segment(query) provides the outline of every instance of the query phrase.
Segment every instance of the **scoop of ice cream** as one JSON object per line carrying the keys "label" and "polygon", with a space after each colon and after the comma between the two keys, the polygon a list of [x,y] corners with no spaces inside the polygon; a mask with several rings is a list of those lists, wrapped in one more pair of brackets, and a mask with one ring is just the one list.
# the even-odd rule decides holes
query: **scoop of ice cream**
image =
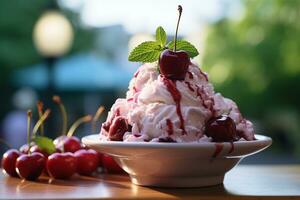
{"label": "scoop of ice cream", "polygon": [[[126,97],[117,99],[109,113],[106,121],[102,126],[100,136],[101,140],[114,140],[114,138],[123,138],[123,141],[147,141],[156,142],[161,141],[172,142],[193,142],[210,141],[210,138],[204,135],[204,127],[206,122],[211,118],[226,114],[234,121],[239,136],[247,140],[254,140],[254,132],[252,123],[244,118],[241,114],[237,106],[232,100],[225,98],[220,93],[215,93],[213,87],[208,81],[207,74],[201,71],[199,67],[194,64],[190,64],[184,80],[171,80],[159,74],[157,62],[156,64],[144,64],[139,68],[130,82]],[[120,123],[120,119],[115,120],[116,117],[122,117],[122,127],[121,131],[116,128],[115,121]],[[127,126],[127,130],[123,129]]]}

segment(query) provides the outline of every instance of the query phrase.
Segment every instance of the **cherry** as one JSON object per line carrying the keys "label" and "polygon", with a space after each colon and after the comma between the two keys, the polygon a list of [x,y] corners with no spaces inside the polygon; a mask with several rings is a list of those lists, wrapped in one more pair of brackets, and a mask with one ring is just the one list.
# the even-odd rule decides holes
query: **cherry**
{"label": "cherry", "polygon": [[[20,152],[24,154],[28,154],[29,150],[29,145],[27,144],[23,144],[25,145],[22,145],[19,149]],[[34,142],[31,142],[31,146],[35,145],[34,144]]]}
{"label": "cherry", "polygon": [[77,137],[73,136],[70,137],[66,136],[61,136],[54,140],[54,143],[58,149],[62,150],[64,152],[71,152],[73,153],[82,148],[80,141]]}
{"label": "cherry", "polygon": [[188,67],[190,63],[190,58],[187,52],[180,50],[182,51],[176,51],[177,43],[177,36],[179,24],[182,12],[182,7],[179,5],[178,7],[179,15],[177,23],[175,36],[174,39],[174,49],[173,51],[168,49],[164,50],[160,55],[159,61],[160,69],[160,73],[166,77],[166,78],[174,80],[182,80],[184,79],[188,69]]}
{"label": "cherry", "polygon": [[160,68],[160,73],[169,79],[176,80],[183,80],[188,70],[188,67],[190,63],[190,59],[188,54],[184,51],[174,51],[167,49],[160,54],[159,62]]}
{"label": "cherry", "polygon": [[30,153],[37,152],[41,153],[42,154],[47,158],[49,155],[46,151],[42,150],[38,145],[33,145],[30,149]]}
{"label": "cherry", "polygon": [[98,165],[99,166],[101,166],[102,168],[103,164],[103,156],[105,155],[99,152],[97,152],[98,156],[98,162],[99,160]]}
{"label": "cherry", "polygon": [[9,175],[14,177],[18,177],[18,175],[15,168],[15,164],[18,157],[22,155],[22,153],[15,149],[11,149],[7,151],[3,154],[2,163],[2,165],[3,171]]}
{"label": "cherry", "polygon": [[34,180],[38,178],[41,174],[44,168],[45,164],[45,156],[42,154],[38,152],[35,152],[31,154],[24,154],[17,158],[16,163],[16,170],[19,176],[24,179],[29,180]]}
{"label": "cherry", "polygon": [[80,175],[84,175],[88,176],[92,174],[98,168],[99,164],[99,160],[98,153],[94,150],[90,149],[86,150],[87,149],[83,149],[76,151],[74,154],[77,159],[77,171]]}
{"label": "cherry", "polygon": [[225,115],[221,115],[221,116],[211,118],[205,125],[205,127],[204,134],[208,136],[208,137],[212,137],[212,140],[215,142],[232,142],[238,140],[236,127],[234,122],[229,116]]}
{"label": "cherry", "polygon": [[124,117],[120,116],[116,116],[118,117],[115,117],[112,123],[112,124],[109,129],[109,139],[113,141],[123,141],[123,137],[124,133],[128,130],[128,125],[127,121]]}
{"label": "cherry", "polygon": [[112,173],[124,173],[124,171],[116,162],[111,156],[103,154],[103,161],[102,159],[104,170],[105,168],[107,172]]}
{"label": "cherry", "polygon": [[46,164],[48,173],[51,177],[58,179],[65,179],[69,178],[76,173],[77,169],[77,160],[73,153],[67,152],[63,153],[55,153],[49,156]]}

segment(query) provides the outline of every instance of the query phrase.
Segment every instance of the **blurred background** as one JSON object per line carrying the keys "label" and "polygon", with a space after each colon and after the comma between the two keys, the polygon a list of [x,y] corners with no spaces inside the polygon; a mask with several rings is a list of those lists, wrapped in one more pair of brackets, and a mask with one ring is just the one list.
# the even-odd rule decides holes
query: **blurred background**
{"label": "blurred background", "polygon": [[[109,109],[117,97],[124,97],[129,81],[138,67],[138,63],[131,63],[127,61],[128,52],[139,43],[152,38],[157,26],[162,25],[170,38],[174,36],[177,17],[177,5],[181,4],[184,10],[179,30],[180,37],[187,39],[196,46],[200,53],[194,60],[205,71],[209,73],[210,81],[215,85],[215,90],[236,101],[244,115],[255,123],[256,132],[273,137],[273,146],[261,154],[245,159],[243,163],[300,163],[300,87],[300,0],[213,0],[207,1],[187,0],[183,1],[169,0],[161,1],[157,0],[147,1],[132,0],[128,1],[114,0],[54,0],[5,0],[0,2],[0,137],[16,148],[26,142],[26,109],[34,110],[34,121],[38,118],[36,106],[37,100],[42,100],[47,108],[53,110],[46,127],[46,135],[53,138],[59,135],[62,123],[58,107],[50,100],[54,94],[60,95],[69,115],[69,125],[84,114],[94,115],[99,105],[104,105],[106,110],[97,124],[97,133]],[[87,124],[80,127],[76,133],[80,137],[92,133],[91,125]],[[1,144],[1,153],[5,150],[5,146]]]}

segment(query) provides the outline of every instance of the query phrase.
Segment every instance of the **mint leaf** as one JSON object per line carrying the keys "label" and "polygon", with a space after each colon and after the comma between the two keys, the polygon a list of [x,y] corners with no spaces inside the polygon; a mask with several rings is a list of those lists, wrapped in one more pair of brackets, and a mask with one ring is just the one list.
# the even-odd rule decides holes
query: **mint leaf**
{"label": "mint leaf", "polygon": [[163,48],[166,44],[167,38],[166,33],[162,27],[160,25],[156,30],[156,41],[159,42],[161,47]]}
{"label": "mint leaf", "polygon": [[40,136],[36,136],[34,139],[34,141],[39,148],[45,151],[49,154],[51,154],[55,152],[56,150],[55,146],[52,139],[48,138],[49,137]]}
{"label": "mint leaf", "polygon": [[[190,43],[184,40],[177,40],[177,44],[176,49],[179,50],[183,50],[187,52],[191,59],[192,58],[196,56],[200,54],[199,53],[197,49]],[[174,41],[172,41],[168,43],[167,46],[170,49],[174,49],[174,45],[175,45]]]}
{"label": "mint leaf", "polygon": [[157,61],[159,57],[162,50],[162,48],[160,45],[160,43],[153,41],[148,41],[142,43],[133,49],[130,53],[128,59],[129,61],[138,62],[153,62]]}

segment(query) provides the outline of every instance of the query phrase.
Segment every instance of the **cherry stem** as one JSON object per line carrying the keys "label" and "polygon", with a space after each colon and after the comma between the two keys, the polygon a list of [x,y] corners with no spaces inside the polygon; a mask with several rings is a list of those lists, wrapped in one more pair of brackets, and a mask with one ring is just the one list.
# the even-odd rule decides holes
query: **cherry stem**
{"label": "cherry stem", "polygon": [[54,96],[53,97],[53,101],[59,106],[61,113],[63,122],[62,131],[62,135],[66,135],[67,129],[67,120],[68,122],[67,114],[64,104],[62,102],[60,97],[56,95]]}
{"label": "cherry stem", "polygon": [[42,115],[38,121],[35,125],[32,132],[32,136],[33,138],[35,137],[37,132],[40,127],[41,125],[42,127],[43,122],[46,120],[49,115],[51,111],[50,109],[47,109]]}
{"label": "cherry stem", "polygon": [[177,42],[177,36],[178,32],[179,24],[181,18],[182,10],[182,6],[180,5],[178,5],[178,9],[179,15],[177,23],[176,30],[174,38],[174,44],[175,42],[174,47],[174,52],[176,52]]}
{"label": "cherry stem", "polygon": [[1,143],[8,147],[8,149],[11,149],[13,147],[8,143],[4,140],[5,139],[0,138],[0,143]]}
{"label": "cherry stem", "polygon": [[100,106],[94,116],[92,122],[92,132],[95,133],[96,131],[96,124],[99,119],[99,118],[105,109],[104,110],[104,106]]}
{"label": "cherry stem", "polygon": [[30,155],[31,141],[31,133],[30,135],[31,128],[31,124],[32,112],[33,111],[29,110],[27,112],[27,140],[28,148],[28,152]]}
{"label": "cherry stem", "polygon": [[[41,118],[43,114],[43,102],[42,101],[38,101],[37,103],[37,107],[39,116],[39,118]],[[44,133],[44,127],[43,122],[40,126],[40,133],[43,137]]]}
{"label": "cherry stem", "polygon": [[67,134],[67,137],[71,137],[75,131],[78,127],[78,126],[82,124],[82,123],[89,122],[92,120],[92,116],[91,115],[87,115],[85,116],[80,118],[73,123],[70,128]]}

